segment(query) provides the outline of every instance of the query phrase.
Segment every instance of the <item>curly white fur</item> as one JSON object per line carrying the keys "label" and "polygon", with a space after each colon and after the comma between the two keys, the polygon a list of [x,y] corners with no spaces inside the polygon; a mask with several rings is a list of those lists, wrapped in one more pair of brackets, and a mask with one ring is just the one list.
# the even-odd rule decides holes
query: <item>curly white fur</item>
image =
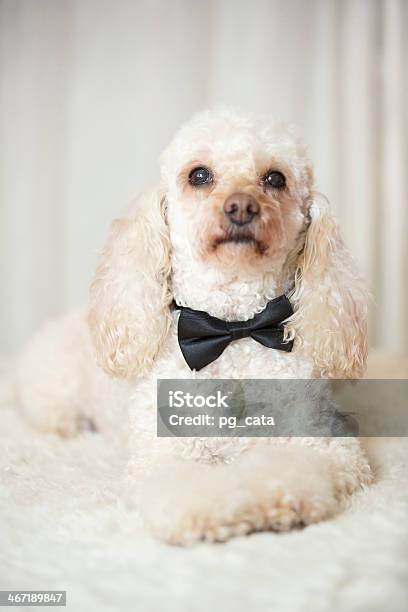
{"label": "curly white fur", "polygon": [[[370,469],[358,439],[157,439],[155,433],[155,382],[157,378],[305,378],[317,376],[353,378],[362,375],[366,356],[366,294],[324,198],[314,191],[312,166],[305,149],[293,129],[264,119],[258,120],[225,109],[201,113],[181,129],[162,156],[161,185],[137,199],[123,217],[114,221],[91,287],[89,314],[72,315],[42,331],[23,355],[19,370],[20,401],[30,420],[43,429],[70,435],[88,418],[106,431],[126,422],[122,409],[128,404],[130,412],[128,431],[130,457],[125,480],[127,498],[141,507],[147,524],[160,536],[171,542],[187,542],[199,538],[223,540],[233,535],[261,529],[285,529],[323,519],[337,512],[349,494],[370,480]],[[176,328],[178,314],[170,308],[171,300],[227,320],[245,320],[262,310],[270,299],[291,290],[295,314],[286,322],[286,334],[295,340],[292,354],[268,349],[247,338],[232,343],[221,357],[198,373],[189,370],[178,347]],[[239,244],[221,241],[228,233],[223,207],[226,197],[237,192],[248,194],[260,203],[260,215],[254,226],[254,242]],[[188,175],[195,166],[211,167],[214,179],[210,185],[195,190],[189,183]],[[270,169],[282,172],[287,180],[284,190],[266,190],[261,177]],[[116,381],[95,368],[87,324],[98,363]]]}

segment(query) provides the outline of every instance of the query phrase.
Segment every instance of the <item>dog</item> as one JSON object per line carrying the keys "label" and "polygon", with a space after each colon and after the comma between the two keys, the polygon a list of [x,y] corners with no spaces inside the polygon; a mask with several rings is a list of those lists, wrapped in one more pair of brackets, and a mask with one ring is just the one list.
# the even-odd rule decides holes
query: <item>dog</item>
{"label": "dog", "polygon": [[[19,401],[25,415],[37,428],[70,437],[87,425],[112,434],[122,426],[127,435],[129,459],[122,485],[126,500],[140,511],[147,528],[169,543],[186,544],[199,540],[219,541],[261,530],[283,531],[329,518],[341,510],[351,494],[371,481],[371,469],[358,438],[158,438],[156,434],[156,381],[161,378],[262,379],[360,378],[365,369],[367,292],[342,239],[326,199],[315,191],[312,163],[295,129],[267,119],[242,115],[238,111],[224,108],[201,112],[180,129],[161,157],[161,184],[137,197],[123,216],[113,221],[91,285],[89,307],[51,322],[33,339],[20,359],[18,371]],[[282,295],[290,302],[291,313],[282,323],[281,348],[268,347],[249,336],[233,338],[220,354],[200,368],[190,368],[179,339],[178,320],[187,309],[228,324],[251,321]]]}

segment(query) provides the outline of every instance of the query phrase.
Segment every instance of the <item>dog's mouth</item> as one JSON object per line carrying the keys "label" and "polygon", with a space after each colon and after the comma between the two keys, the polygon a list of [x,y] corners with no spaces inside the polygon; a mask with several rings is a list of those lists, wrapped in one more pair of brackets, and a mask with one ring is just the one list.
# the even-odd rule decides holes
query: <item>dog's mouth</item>
{"label": "dog's mouth", "polygon": [[253,248],[255,250],[260,254],[262,254],[266,251],[266,247],[260,240],[256,239],[252,233],[242,231],[240,232],[228,233],[224,236],[220,237],[215,240],[214,247],[215,249],[219,246],[228,244],[241,246]]}

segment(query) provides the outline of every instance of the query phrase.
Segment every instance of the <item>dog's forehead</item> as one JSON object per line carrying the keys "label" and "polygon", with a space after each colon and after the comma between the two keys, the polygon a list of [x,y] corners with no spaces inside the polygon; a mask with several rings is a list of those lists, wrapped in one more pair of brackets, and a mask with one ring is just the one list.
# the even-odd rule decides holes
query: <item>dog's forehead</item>
{"label": "dog's forehead", "polygon": [[203,164],[212,165],[215,171],[244,174],[266,170],[268,166],[279,165],[292,170],[295,178],[301,179],[304,175],[305,167],[309,165],[305,148],[293,127],[270,119],[249,119],[239,115],[221,113],[220,115],[209,112],[197,116],[189,123],[183,126],[176,135],[166,150],[162,158],[162,172],[169,180],[190,164]]}

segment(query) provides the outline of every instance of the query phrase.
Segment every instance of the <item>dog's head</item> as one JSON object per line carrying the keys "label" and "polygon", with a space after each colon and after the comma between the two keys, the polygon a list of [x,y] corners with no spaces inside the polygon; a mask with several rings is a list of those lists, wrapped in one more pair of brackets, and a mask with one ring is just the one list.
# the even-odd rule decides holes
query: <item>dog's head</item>
{"label": "dog's head", "polygon": [[162,160],[162,174],[164,182],[172,241],[208,265],[222,270],[237,269],[267,270],[276,262],[286,258],[290,250],[294,248],[307,214],[313,178],[311,165],[304,147],[291,129],[286,126],[263,121],[253,121],[229,111],[201,113],[181,129],[164,153]]}
{"label": "dog's head", "polygon": [[191,266],[194,261],[222,275],[240,274],[243,279],[248,274],[280,273],[290,259],[292,263],[295,290],[291,299],[296,313],[286,324],[287,335],[295,338],[295,346],[313,359],[317,374],[328,376],[357,377],[363,372],[366,354],[365,327],[366,295],[324,198],[314,193],[312,168],[304,147],[292,129],[269,121],[252,120],[228,110],[201,113],[179,131],[162,156],[162,185],[141,195],[125,216],[114,221],[91,287],[90,328],[99,363],[109,374],[129,378],[147,371],[163,348],[171,322],[170,305],[173,297],[169,280],[175,266]]}

